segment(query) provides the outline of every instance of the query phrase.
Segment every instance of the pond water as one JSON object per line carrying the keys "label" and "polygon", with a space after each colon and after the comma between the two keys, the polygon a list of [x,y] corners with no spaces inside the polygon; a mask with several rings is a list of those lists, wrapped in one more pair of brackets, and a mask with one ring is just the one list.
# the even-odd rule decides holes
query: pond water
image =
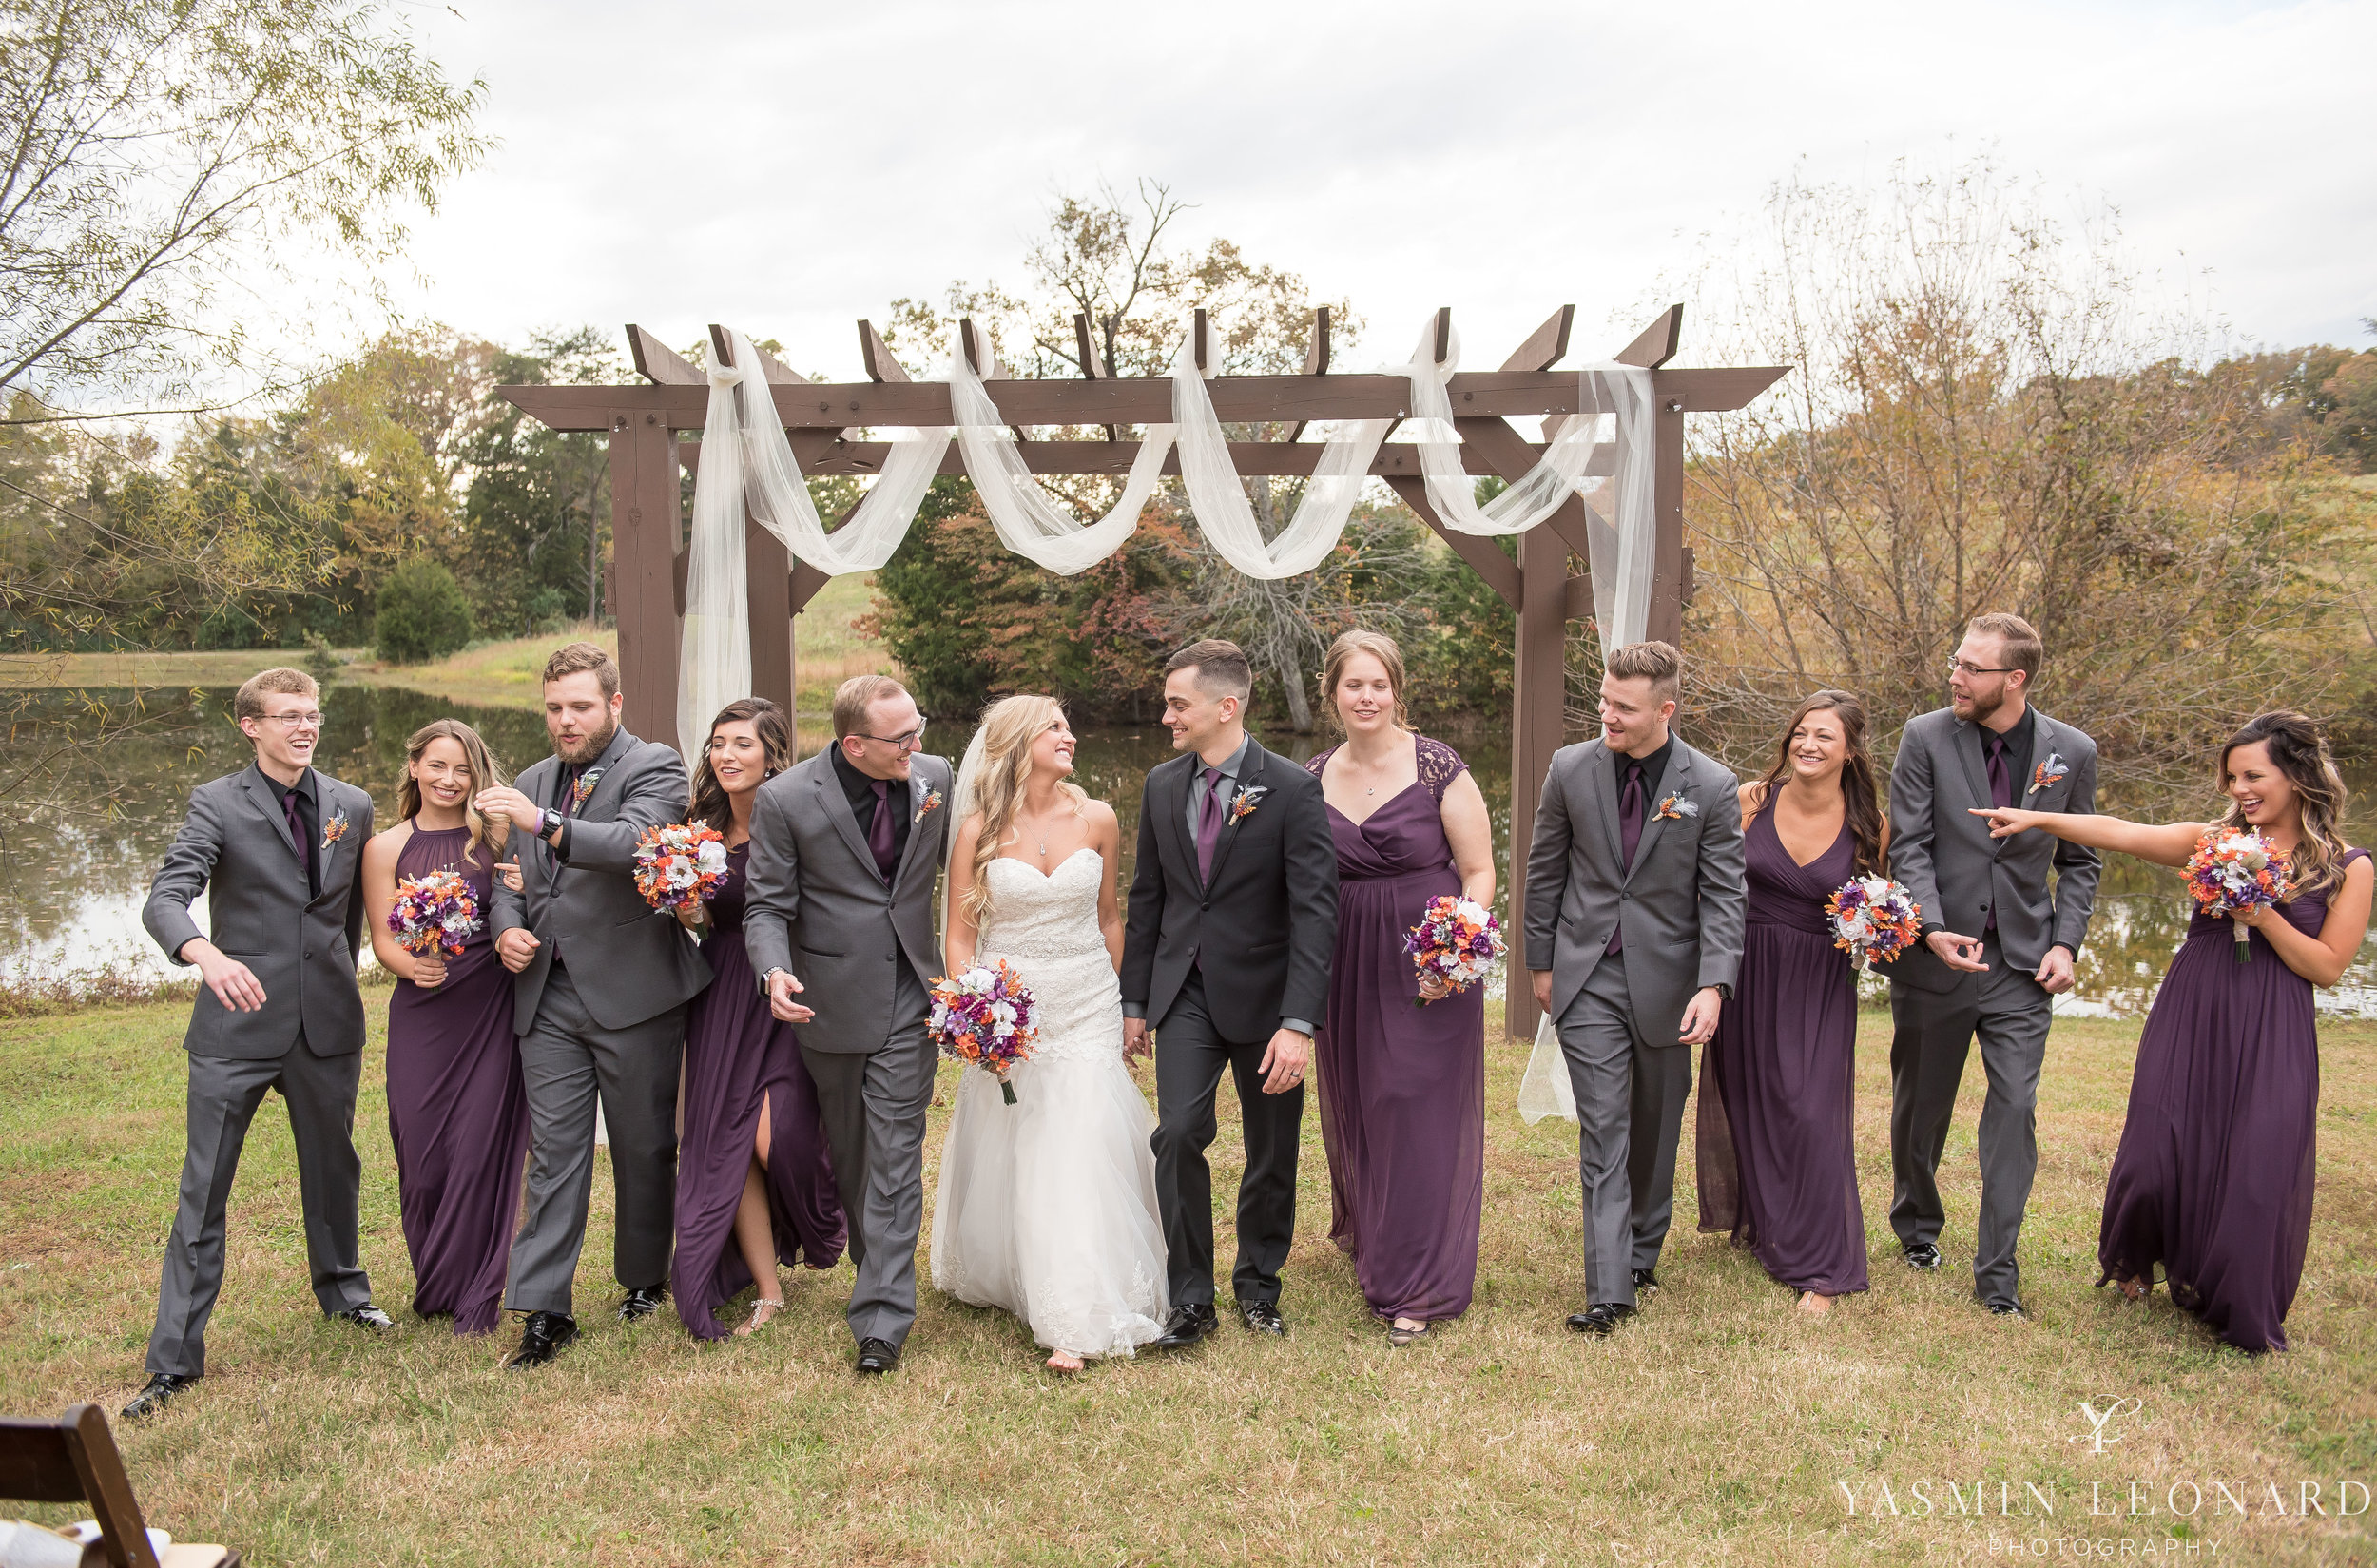
{"label": "pond water", "polygon": [[[131,693],[43,693],[0,740],[0,780],[30,777],[32,794],[0,823],[0,975],[116,973],[155,978],[172,970],[140,927],[138,910],[195,784],[244,766],[248,747],[229,722],[230,689],[145,694],[138,719],[97,745],[68,748],[62,742],[101,723],[87,697],[104,696],[117,724],[130,711]],[[417,693],[338,682],[325,691],[320,766],[372,791],[383,813],[394,809],[405,738],[428,719],[452,714],[475,725],[509,767],[524,766],[549,749],[540,715],[520,709],[473,707]],[[2141,1013],[2183,936],[2190,911],[2174,873],[2110,856],[2076,991],[2058,1010],[2109,1016]],[[1142,778],[1172,752],[1161,726],[1083,728],[1076,779],[1122,817],[1128,880]],[[1510,787],[1507,744],[1491,736],[1461,747],[1491,806],[1500,863],[1508,863]],[[2340,986],[2319,995],[2324,1011],[2377,1017],[2377,944],[2370,944]],[[2355,779],[2353,841],[2368,843],[2377,825],[2373,779]],[[1302,762],[1326,740],[1266,733],[1265,744]],[[967,731],[954,725],[934,733],[935,750],[961,750]],[[2124,803],[2124,809],[2172,816],[2203,803]],[[800,736],[802,755],[812,754],[831,738],[821,727]]]}

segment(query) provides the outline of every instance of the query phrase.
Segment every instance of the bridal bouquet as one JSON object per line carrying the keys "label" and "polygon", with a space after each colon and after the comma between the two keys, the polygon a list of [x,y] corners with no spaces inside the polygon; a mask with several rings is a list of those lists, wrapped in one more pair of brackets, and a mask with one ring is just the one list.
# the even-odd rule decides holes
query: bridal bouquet
{"label": "bridal bouquet", "polygon": [[[2214,826],[2201,838],[2184,871],[2189,892],[2204,912],[2232,917],[2254,906],[2274,906],[2288,893],[2290,877],[2286,857],[2271,848],[2257,830],[2223,831]],[[2249,963],[2251,927],[2240,921],[2233,921],[2236,962]]]}
{"label": "bridal bouquet", "polygon": [[399,881],[386,924],[400,947],[418,956],[436,954],[457,958],[463,953],[469,938],[482,929],[477,900],[468,880],[456,870],[441,869]]}
{"label": "bridal bouquet", "polygon": [[928,1030],[945,1057],[976,1065],[998,1078],[1005,1104],[1018,1103],[1007,1073],[1015,1062],[1029,1058],[1037,1032],[1035,999],[1017,973],[1001,959],[995,968],[977,964],[952,978],[937,978],[931,984],[932,1010]]}
{"label": "bridal bouquet", "polygon": [[662,824],[646,830],[640,837],[634,856],[634,878],[640,894],[654,909],[671,912],[709,899],[727,878],[728,859],[723,836],[712,827],[695,824]]}
{"label": "bridal bouquet", "polygon": [[1851,878],[1828,898],[1826,907],[1837,949],[1874,962],[1890,962],[1918,941],[1921,928],[1921,908],[1904,885],[1883,877]]}
{"label": "bridal bouquet", "polygon": [[1506,952],[1506,942],[1494,915],[1478,903],[1462,896],[1443,895],[1430,900],[1420,921],[1405,937],[1402,949],[1411,956],[1418,976],[1438,975],[1445,984],[1448,994],[1461,991],[1484,978]]}

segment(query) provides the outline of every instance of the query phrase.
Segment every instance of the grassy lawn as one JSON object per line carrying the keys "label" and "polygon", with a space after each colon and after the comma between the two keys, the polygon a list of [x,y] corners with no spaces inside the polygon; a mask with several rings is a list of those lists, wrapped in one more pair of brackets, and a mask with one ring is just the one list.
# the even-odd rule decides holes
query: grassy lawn
{"label": "grassy lawn", "polygon": [[[468,705],[536,708],[541,701],[540,674],[547,656],[561,643],[583,636],[616,653],[617,633],[608,627],[581,626],[547,634],[481,644],[435,663],[414,666],[388,665],[368,657],[368,650],[346,650],[341,678],[412,689]],[[306,667],[311,656],[302,648],[120,653],[0,654],[0,689],[34,687],[233,687],[275,661]],[[860,635],[852,624],[871,608],[871,575],[859,574],[832,579],[795,620],[798,705],[809,716],[826,712],[834,687],[852,674],[897,669],[879,647]]]}
{"label": "grassy lawn", "polygon": [[[759,1338],[697,1348],[669,1316],[628,1331],[610,1320],[609,1176],[599,1169],[579,1302],[589,1335],[552,1368],[523,1378],[495,1368],[512,1336],[466,1343],[411,1317],[376,1032],[363,1080],[364,1260],[399,1327],[382,1344],[319,1319],[307,1291],[294,1163],[278,1104],[259,1117],[231,1217],[229,1279],[210,1336],[210,1377],[162,1419],[122,1436],[152,1519],[182,1536],[238,1544],[256,1563],[1130,1562],[1744,1563],[1997,1560],[2010,1541],[2214,1562],[2377,1562],[2367,1514],[2336,1518],[2338,1480],[2377,1483],[2377,1024],[2326,1028],[2318,1214],[2289,1355],[2252,1359],[2220,1348],[2164,1303],[2131,1311],[2091,1287],[2098,1198],[2118,1132],[2136,1025],[2068,1020],[2052,1034],[2041,1113],[2042,1163],[2022,1253],[2033,1323],[1994,1321],[1968,1300],[1978,1060],[1947,1154],[1949,1269],[1916,1277],[1898,1265],[1886,1228],[1886,1020],[1868,1014],[1861,1041],[1860,1145],[1875,1289],[1814,1323],[1718,1236],[1677,1235],[1646,1315],[1606,1343],[1566,1333],[1560,1319],[1580,1305],[1575,1137],[1562,1122],[1524,1128],[1511,1111],[1523,1053],[1498,1045],[1490,1066],[1486,1222],[1477,1306],[1414,1348],[1389,1350],[1325,1233],[1329,1206],[1315,1118],[1308,1115],[1298,1244],[1288,1270],[1289,1340],[1262,1344],[1234,1327],[1189,1356],[1098,1365],[1073,1383],[1053,1381],[1017,1324],[927,1292],[905,1366],[888,1380],[857,1382],[840,1315],[849,1269],[793,1280],[791,1311]],[[181,1007],[158,1006],[0,1023],[0,1384],[10,1414],[126,1399],[136,1385],[181,1152]],[[2094,1455],[2077,1402],[2140,1401]],[[1217,1175],[1234,1183],[1237,1148],[1226,1088]],[[2175,1482],[2212,1500],[2184,1522],[2164,1506]],[[2295,1517],[2309,1482],[2328,1513]]]}

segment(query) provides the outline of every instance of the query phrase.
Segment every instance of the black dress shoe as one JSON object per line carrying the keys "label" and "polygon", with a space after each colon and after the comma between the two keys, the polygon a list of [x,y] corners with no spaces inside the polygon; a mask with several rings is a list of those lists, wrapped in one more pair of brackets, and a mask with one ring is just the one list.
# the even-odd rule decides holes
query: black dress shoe
{"label": "black dress shoe", "polygon": [[120,1413],[122,1419],[137,1420],[161,1412],[170,1401],[191,1386],[199,1379],[189,1376],[160,1373],[151,1375],[146,1384]]}
{"label": "black dress shoe", "polygon": [[367,1300],[367,1302],[334,1314],[337,1318],[377,1333],[393,1327],[393,1320],[385,1311]]}
{"label": "black dress shoe", "polygon": [[1571,1330],[1601,1337],[1608,1337],[1623,1320],[1636,1314],[1635,1307],[1614,1304],[1594,1304],[1581,1312],[1570,1315],[1566,1320],[1566,1325]]}
{"label": "black dress shoe", "polygon": [[1166,1350],[1190,1347],[1218,1329],[1218,1318],[1211,1304],[1184,1304],[1174,1307],[1167,1318],[1163,1333],[1146,1345],[1148,1349]]}
{"label": "black dress shoe", "polygon": [[858,1373],[865,1375],[882,1375],[897,1368],[901,1355],[899,1347],[885,1340],[878,1338],[868,1338],[860,1342],[855,1368]]}
{"label": "black dress shoe", "polygon": [[1245,1325],[1249,1330],[1284,1338],[1287,1331],[1284,1319],[1274,1303],[1256,1301],[1239,1303],[1239,1311]]}
{"label": "black dress shoe", "polygon": [[1939,1249],[1933,1243],[1920,1242],[1905,1245],[1903,1249],[1904,1260],[1908,1267],[1924,1271],[1936,1270],[1941,1267],[1942,1257]]}
{"label": "black dress shoe", "polygon": [[666,1303],[667,1289],[665,1284],[628,1289],[618,1310],[618,1320],[623,1323],[632,1323],[653,1314]]}
{"label": "black dress shoe", "polygon": [[1637,1295],[1657,1291],[1661,1287],[1653,1268],[1632,1268],[1632,1281]]}
{"label": "black dress shoe", "polygon": [[529,1313],[518,1348],[504,1364],[506,1369],[528,1369],[550,1364],[560,1351],[579,1336],[573,1317],[547,1310]]}
{"label": "black dress shoe", "polygon": [[2028,1321],[2029,1314],[2019,1302],[1992,1302],[1986,1304],[1987,1309],[1992,1315]]}

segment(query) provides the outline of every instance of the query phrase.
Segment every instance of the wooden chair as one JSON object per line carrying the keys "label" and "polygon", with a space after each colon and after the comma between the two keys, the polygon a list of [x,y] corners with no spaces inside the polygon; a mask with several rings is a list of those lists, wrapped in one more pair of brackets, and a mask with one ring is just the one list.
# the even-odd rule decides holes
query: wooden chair
{"label": "wooden chair", "polygon": [[0,1498],[47,1502],[88,1501],[103,1539],[85,1548],[82,1561],[89,1568],[238,1568],[239,1555],[221,1546],[174,1543],[160,1559],[149,1539],[142,1512],[102,1409],[87,1403],[71,1407],[54,1422],[0,1418]]}

